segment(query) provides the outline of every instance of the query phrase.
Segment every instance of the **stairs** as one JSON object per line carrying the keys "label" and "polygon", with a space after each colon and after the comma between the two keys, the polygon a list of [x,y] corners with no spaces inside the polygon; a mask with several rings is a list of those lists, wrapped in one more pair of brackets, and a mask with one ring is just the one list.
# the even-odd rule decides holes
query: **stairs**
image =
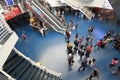
{"label": "stairs", "polygon": [[13,49],[11,52],[11,53],[7,59],[4,65],[3,66],[3,70],[8,74],[17,80],[62,80],[60,76],[59,78],[59,76],[54,74],[53,72],[53,74],[46,69],[45,68],[41,68],[35,65],[29,61],[30,60],[26,58],[21,55]]}
{"label": "stairs", "polygon": [[2,25],[0,25],[0,43],[3,44],[6,42],[12,33],[10,33],[10,32],[7,28]]}

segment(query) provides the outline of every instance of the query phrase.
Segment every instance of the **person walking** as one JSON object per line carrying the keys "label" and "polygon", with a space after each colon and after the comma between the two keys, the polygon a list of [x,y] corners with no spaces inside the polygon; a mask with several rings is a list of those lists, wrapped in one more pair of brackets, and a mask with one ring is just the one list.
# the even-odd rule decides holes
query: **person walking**
{"label": "person walking", "polygon": [[22,39],[25,40],[28,38],[26,36],[23,32],[22,37]]}
{"label": "person walking", "polygon": [[22,38],[25,42],[25,43],[29,42],[27,40],[26,34],[24,33],[22,33]]}
{"label": "person walking", "polygon": [[80,68],[81,70],[81,67],[83,72],[87,66],[87,60],[83,60],[81,63],[81,65],[78,69],[78,72],[80,72]]}

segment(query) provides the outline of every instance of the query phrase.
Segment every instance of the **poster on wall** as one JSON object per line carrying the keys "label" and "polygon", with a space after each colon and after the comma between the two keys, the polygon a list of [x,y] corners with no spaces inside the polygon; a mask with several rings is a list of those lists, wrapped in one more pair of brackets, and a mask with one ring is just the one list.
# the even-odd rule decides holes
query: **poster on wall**
{"label": "poster on wall", "polygon": [[5,0],[7,4],[8,5],[12,5],[13,4],[13,0]]}
{"label": "poster on wall", "polygon": [[16,4],[15,6],[9,7],[8,8],[4,10],[3,14],[2,14],[4,18],[6,21],[20,14],[21,14],[21,12],[18,6]]}

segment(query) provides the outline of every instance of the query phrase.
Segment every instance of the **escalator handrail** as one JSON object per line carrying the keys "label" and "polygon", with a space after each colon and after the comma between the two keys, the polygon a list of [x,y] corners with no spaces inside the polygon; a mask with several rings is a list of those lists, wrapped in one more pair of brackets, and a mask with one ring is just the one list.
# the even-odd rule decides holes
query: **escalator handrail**
{"label": "escalator handrail", "polygon": [[61,22],[59,18],[56,16],[50,11],[50,13],[48,13],[48,9],[46,8],[44,8],[46,7],[42,5],[40,1],[40,0],[37,1],[41,4],[41,8],[42,6],[46,12],[47,11],[48,14],[55,19],[55,22],[56,20],[58,24],[63,28],[62,26],[64,26]]}
{"label": "escalator handrail", "polygon": [[[61,22],[58,22],[58,20],[53,15],[52,16],[50,12],[48,12],[48,10],[42,6],[40,3],[37,2],[37,1],[30,1],[35,3],[36,2],[37,3],[37,8],[41,7],[42,9],[44,9],[44,12],[43,12],[43,10],[41,11],[46,14],[46,15],[50,20],[52,20],[52,22],[54,22],[55,25],[57,25],[61,29],[65,30],[64,28],[62,28],[63,25],[62,24]],[[51,19],[51,17],[55,19],[55,21],[54,21]],[[50,18],[49,16],[51,16]],[[57,23],[59,23],[58,25]],[[48,15],[50,15],[48,16]],[[61,25],[59,26],[59,25]],[[39,5],[39,6],[38,5]],[[57,22],[57,23],[56,23]],[[61,27],[60,27],[61,26]]]}
{"label": "escalator handrail", "polygon": [[[61,22],[59,18],[60,17],[58,17],[53,13],[55,12],[50,11],[51,14],[58,20],[60,21],[58,22]],[[41,1],[42,0],[37,0],[41,3],[42,5]],[[47,9],[45,6],[44,7]]]}
{"label": "escalator handrail", "polygon": [[[56,32],[63,33],[65,31],[63,30],[62,30],[57,27],[56,27],[49,23],[49,24]],[[27,2],[28,5],[31,6],[30,3],[31,2]],[[33,3],[32,4],[36,7]],[[43,20],[45,20],[44,17]],[[38,18],[39,18],[39,17],[38,16]]]}
{"label": "escalator handrail", "polygon": [[46,14],[46,16],[56,25],[59,29],[63,29],[57,25],[47,14],[34,3],[34,1],[31,1],[32,4],[39,9],[42,13]]}
{"label": "escalator handrail", "polygon": [[[86,9],[84,7],[80,6],[75,6],[75,5],[71,3],[66,0],[65,0],[66,4],[70,5],[72,8],[80,10],[83,14],[87,16],[87,18],[91,20],[92,17],[94,17],[94,15],[91,11],[92,15],[88,16],[88,14],[83,11],[83,8],[86,12]],[[87,12],[89,13],[88,10]]]}
{"label": "escalator handrail", "polygon": [[[59,31],[54,27],[53,26],[53,25],[48,22],[49,26],[53,28],[57,33]],[[43,19],[42,17],[43,21],[45,21],[44,16]],[[40,19],[39,15],[38,17],[37,15],[38,19]],[[26,3],[30,6],[28,2]]]}

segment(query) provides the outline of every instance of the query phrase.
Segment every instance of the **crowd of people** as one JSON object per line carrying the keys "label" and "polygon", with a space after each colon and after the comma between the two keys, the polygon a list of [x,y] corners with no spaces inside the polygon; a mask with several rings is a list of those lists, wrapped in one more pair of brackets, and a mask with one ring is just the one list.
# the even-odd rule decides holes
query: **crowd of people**
{"label": "crowd of people", "polygon": [[[113,43],[113,47],[115,47],[115,48],[120,50],[120,37],[118,32],[117,34],[117,32],[113,34],[113,32],[114,31],[110,30],[107,32],[106,33],[103,37],[103,38],[98,40],[94,46],[93,44],[92,42],[95,36],[92,35],[93,31],[94,31],[94,27],[93,26],[89,26],[87,36],[81,36],[80,38],[78,33],[74,34],[76,35],[72,38],[74,38],[74,42],[73,43],[70,41],[71,35],[71,31],[69,30],[77,29],[78,27],[78,23],[76,23],[74,24],[72,19],[67,23],[64,18],[64,16],[65,15],[60,15],[60,11],[57,11],[56,14],[59,18],[61,16],[61,20],[62,22],[66,27],[65,36],[66,40],[66,44],[68,56],[68,63],[71,68],[73,67],[71,66],[75,63],[74,59],[74,55],[78,54],[80,62],[80,65],[77,71],[79,72],[84,71],[85,71],[85,69],[89,67],[94,71],[88,76],[87,80],[92,80],[93,77],[95,77],[99,78],[99,70],[96,68],[94,66],[97,61],[94,57],[91,56],[91,55],[93,48],[93,47],[96,48],[96,46],[98,50],[101,48],[105,48],[107,44],[111,42]],[[30,24],[33,30],[40,32],[42,36],[46,35],[47,27],[46,29],[45,22],[36,20],[36,18],[34,17],[30,19]],[[118,65],[119,61],[119,59],[115,57],[116,58],[113,58],[111,63],[108,65],[108,69],[110,69],[115,66],[117,66],[117,67],[114,71],[112,71],[113,74],[117,74],[120,73],[120,65],[118,66],[116,65]],[[22,34],[22,38],[25,40],[26,39],[26,35]],[[43,3],[44,7],[46,4],[44,1]]]}
{"label": "crowd of people", "polygon": [[42,36],[45,36],[47,31],[47,28],[44,21],[41,21],[36,18],[37,17],[34,17],[30,18],[29,22],[30,20],[30,25],[33,30],[38,32],[41,33]]}
{"label": "crowd of people", "polygon": [[[73,67],[71,66],[75,63],[74,59],[74,55],[78,54],[79,56],[80,63],[80,67],[78,68],[78,72],[85,71],[85,69],[89,67],[93,69],[93,71],[87,79],[88,80],[92,80],[93,77],[95,77],[99,78],[99,70],[96,68],[94,66],[97,60],[93,57],[92,58],[91,53],[93,49],[94,46],[94,50],[95,49],[99,49],[98,50],[101,48],[105,48],[108,43],[113,42],[113,47],[116,41],[117,39],[118,41],[118,33],[113,34],[113,32],[114,31],[110,30],[103,36],[103,39],[99,39],[96,43],[97,44],[93,45],[92,40],[93,42],[94,36],[92,34],[94,30],[94,27],[93,26],[89,26],[87,36],[81,36],[79,39],[79,35],[77,32],[74,37],[74,41],[73,44],[70,40],[71,37],[72,39],[70,29],[67,29],[65,35],[66,33],[65,39],[66,37],[66,42],[68,57],[68,63],[71,69]],[[119,61],[118,58],[113,58],[112,61],[112,63],[108,65],[108,69],[111,69],[112,67],[117,65]],[[120,68],[118,65],[118,68],[115,70],[111,72],[114,74],[120,73]]]}

